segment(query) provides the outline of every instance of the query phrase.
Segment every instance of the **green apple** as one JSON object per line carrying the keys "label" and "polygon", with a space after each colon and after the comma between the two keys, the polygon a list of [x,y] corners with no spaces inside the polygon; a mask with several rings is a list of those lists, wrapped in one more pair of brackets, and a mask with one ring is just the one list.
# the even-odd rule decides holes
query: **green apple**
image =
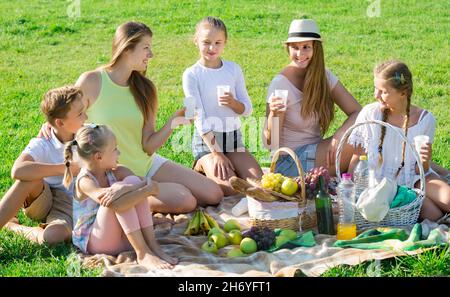
{"label": "green apple", "polygon": [[230,219],[226,221],[224,225],[224,231],[226,232],[230,232],[232,230],[241,230],[241,228],[237,220],[233,219]]}
{"label": "green apple", "polygon": [[246,255],[238,248],[233,248],[232,250],[228,251],[227,255],[226,255],[228,258],[241,257]]}
{"label": "green apple", "polygon": [[215,243],[211,241],[205,241],[201,247],[201,249],[207,252],[216,254],[218,251],[218,249]]}
{"label": "green apple", "polygon": [[285,236],[291,240],[295,240],[297,238],[297,234],[294,230],[290,229],[283,229],[280,233],[279,235],[284,236]]}
{"label": "green apple", "polygon": [[256,241],[251,238],[247,237],[241,241],[240,246],[241,251],[247,254],[249,254],[253,253],[257,251],[257,245]]}
{"label": "green apple", "polygon": [[275,245],[277,249],[278,248],[282,246],[288,242],[290,241],[288,237],[283,235],[280,235],[276,237]]}
{"label": "green apple", "polygon": [[290,196],[296,193],[298,189],[298,184],[293,179],[289,178],[285,178],[281,186],[281,193],[285,195]]}
{"label": "green apple", "polygon": [[228,234],[228,240],[229,240],[231,244],[235,245],[239,245],[242,240],[242,235],[240,231],[235,229],[236,230],[231,230]]}
{"label": "green apple", "polygon": [[212,235],[211,235],[209,239],[209,240],[214,242],[216,245],[218,249],[219,249],[227,245],[228,245],[228,240],[225,235],[226,234],[220,233],[216,233]]}
{"label": "green apple", "polygon": [[223,233],[223,230],[219,229],[221,228],[214,227],[210,229],[208,233],[208,238],[212,235],[218,233]]}

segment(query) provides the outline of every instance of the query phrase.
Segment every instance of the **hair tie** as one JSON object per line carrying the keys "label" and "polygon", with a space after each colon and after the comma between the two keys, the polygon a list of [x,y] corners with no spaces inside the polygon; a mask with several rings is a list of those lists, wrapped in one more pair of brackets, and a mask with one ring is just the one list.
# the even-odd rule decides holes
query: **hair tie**
{"label": "hair tie", "polygon": [[72,146],[74,146],[78,145],[78,143],[75,138],[72,142]]}
{"label": "hair tie", "polygon": [[70,166],[70,161],[67,161],[65,164],[65,165],[68,169]]}
{"label": "hair tie", "polygon": [[398,83],[403,84],[407,81],[406,80],[403,73],[395,72],[394,77],[393,77]]}
{"label": "hair tie", "polygon": [[88,134],[87,138],[89,145],[93,145],[93,135],[92,134]]}

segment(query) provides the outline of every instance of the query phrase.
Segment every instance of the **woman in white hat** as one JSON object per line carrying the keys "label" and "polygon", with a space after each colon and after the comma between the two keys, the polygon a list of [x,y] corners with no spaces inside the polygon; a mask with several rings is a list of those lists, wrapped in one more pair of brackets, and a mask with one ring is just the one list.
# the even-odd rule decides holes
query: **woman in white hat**
{"label": "woman in white hat", "polygon": [[[307,171],[313,167],[324,166],[329,169],[330,174],[334,174],[336,149],[342,135],[354,122],[361,106],[339,81],[337,77],[325,67],[322,40],[319,29],[315,21],[310,19],[293,20],[289,29],[288,38],[285,42],[291,61],[282,71],[273,78],[268,90],[266,109],[266,122],[263,136],[265,141],[265,145],[273,151],[280,147],[288,147],[295,151],[301,161],[303,169]],[[331,138],[322,139],[334,117],[334,103],[347,115],[347,119]],[[299,176],[294,160],[285,154],[278,159],[276,171],[288,176]],[[347,145],[341,153],[341,171],[345,172],[351,157],[351,146]],[[287,90],[287,101],[282,100],[279,90]]]}

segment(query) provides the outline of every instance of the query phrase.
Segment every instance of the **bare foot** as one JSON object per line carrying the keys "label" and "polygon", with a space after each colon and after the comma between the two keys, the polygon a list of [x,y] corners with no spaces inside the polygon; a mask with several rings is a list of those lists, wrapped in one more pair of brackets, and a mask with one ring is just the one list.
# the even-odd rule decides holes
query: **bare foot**
{"label": "bare foot", "polygon": [[5,228],[10,230],[13,231],[16,229],[17,229],[18,224],[19,226],[19,221],[17,217],[12,217],[4,226]]}
{"label": "bare foot", "polygon": [[154,226],[160,224],[169,223],[173,225],[174,224],[176,223],[173,220],[166,217],[158,217],[160,216],[156,217],[157,216],[153,215],[152,220],[153,220],[153,224]]}
{"label": "bare foot", "polygon": [[5,224],[4,228],[8,229],[9,230],[22,235],[29,240],[30,240],[36,243],[41,244],[43,243],[43,229],[38,227],[32,227],[26,226],[19,224],[14,220],[11,220]]}
{"label": "bare foot", "polygon": [[169,263],[174,265],[178,264],[178,258],[172,257],[166,254],[161,248],[158,244],[154,244],[150,246],[150,248],[156,255]]}
{"label": "bare foot", "polygon": [[154,255],[147,253],[146,254],[137,256],[137,261],[139,264],[144,266],[149,269],[153,268],[164,269],[172,269],[173,265],[170,264]]}
{"label": "bare foot", "polygon": [[17,217],[14,217],[10,219],[9,222],[10,222],[14,223],[19,224],[19,221]]}

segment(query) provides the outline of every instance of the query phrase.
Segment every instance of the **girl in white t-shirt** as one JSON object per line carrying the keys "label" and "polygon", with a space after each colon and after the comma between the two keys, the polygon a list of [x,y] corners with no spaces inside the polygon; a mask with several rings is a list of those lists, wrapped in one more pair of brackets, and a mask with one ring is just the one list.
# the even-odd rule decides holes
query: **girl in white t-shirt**
{"label": "girl in white t-shirt", "polygon": [[[435,119],[431,113],[411,104],[413,85],[411,72],[403,62],[393,60],[383,63],[376,67],[374,71],[375,97],[378,101],[364,107],[357,117],[356,123],[364,122],[370,120],[379,120],[389,123],[405,134],[410,142],[414,143],[413,138],[418,135],[429,135],[430,142],[422,146],[419,154],[426,175],[426,196],[420,214],[423,219],[437,220],[446,212],[450,212],[450,187],[431,167],[432,152],[431,145],[434,139],[435,125]],[[370,166],[375,169],[375,174],[378,181],[385,177],[397,180],[398,185],[405,185],[411,188],[420,186],[419,182],[418,168],[412,152],[408,149],[405,143],[395,132],[380,125],[372,124],[360,126],[352,131],[348,142],[358,148],[352,159],[349,167],[352,172],[360,154],[367,154]]]}
{"label": "girl in white t-shirt", "polygon": [[[353,123],[361,107],[355,99],[345,88],[334,74],[325,68],[324,54],[320,32],[316,22],[310,19],[293,20],[289,29],[288,39],[285,43],[291,61],[280,73],[275,76],[269,87],[266,108],[266,120],[263,137],[264,145],[273,151],[281,147],[288,147],[295,151],[300,160],[305,171],[315,167],[323,166],[329,169],[330,175],[335,173],[335,158],[337,146],[342,135]],[[348,117],[345,122],[335,133],[331,138],[323,139],[334,117],[334,109],[335,103]],[[288,176],[299,176],[297,168],[291,157],[284,155],[277,160],[276,171]],[[340,169],[345,172],[352,154],[352,149],[349,145],[344,147]],[[286,105],[280,98],[275,96],[275,90],[288,90]]]}
{"label": "girl in white t-shirt", "polygon": [[[194,157],[194,169],[203,173],[217,183],[222,189],[226,196],[235,194],[228,181],[230,177],[237,176],[244,179],[249,178],[259,179],[262,175],[262,170],[252,155],[246,150],[242,141],[240,115],[247,116],[252,113],[252,105],[246,89],[243,73],[239,65],[233,62],[224,60],[221,56],[227,41],[227,31],[224,23],[220,19],[212,17],[206,17],[196,25],[195,44],[198,48],[200,53],[200,59],[183,73],[183,89],[186,97],[195,97],[197,116],[195,120],[195,128],[192,146]],[[229,91],[218,96],[218,86],[229,86]]]}

